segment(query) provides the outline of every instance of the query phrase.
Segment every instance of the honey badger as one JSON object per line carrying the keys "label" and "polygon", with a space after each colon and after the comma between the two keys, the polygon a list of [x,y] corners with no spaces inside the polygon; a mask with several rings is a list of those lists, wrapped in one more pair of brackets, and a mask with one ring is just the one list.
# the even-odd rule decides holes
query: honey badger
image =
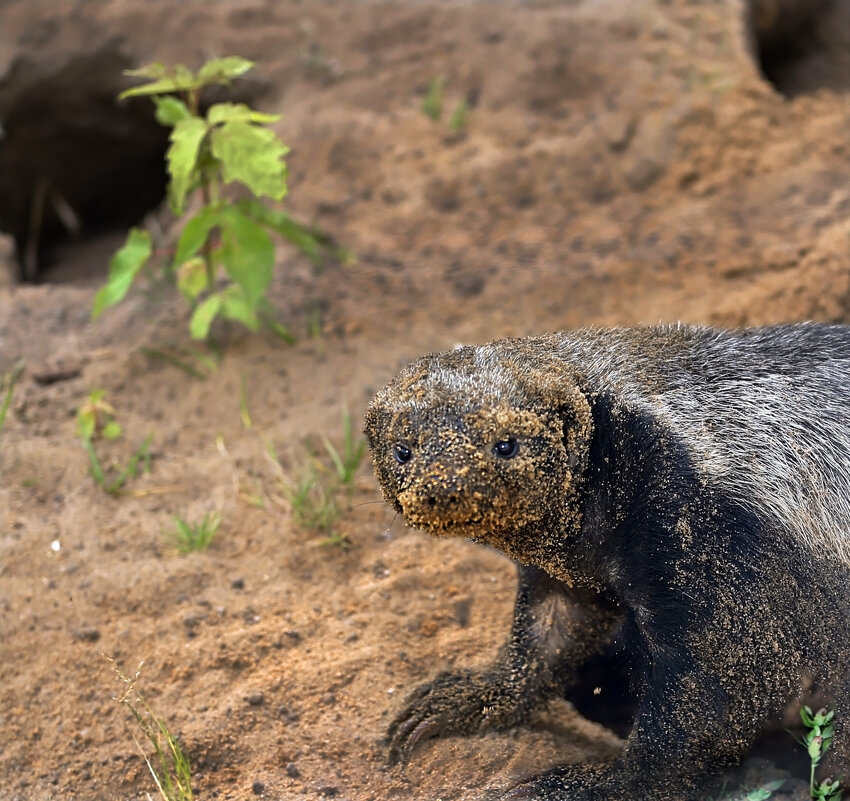
{"label": "honey badger", "polygon": [[388,730],[391,761],[405,760],[422,738],[506,728],[524,721],[535,707],[571,688],[582,664],[617,638],[638,700],[634,722],[620,758],[605,765],[564,765],[513,787],[503,799],[561,801],[702,799],[715,773],[740,758],[761,725],[778,715],[814,679],[838,720],[829,771],[848,773],[850,701],[850,326],[796,324],[731,331],[683,325],[585,330],[501,341],[421,357],[378,393],[367,410],[365,429],[384,496],[409,524],[436,535],[471,538],[501,550],[520,565],[512,632],[498,659],[486,670],[444,673],[415,690]]}

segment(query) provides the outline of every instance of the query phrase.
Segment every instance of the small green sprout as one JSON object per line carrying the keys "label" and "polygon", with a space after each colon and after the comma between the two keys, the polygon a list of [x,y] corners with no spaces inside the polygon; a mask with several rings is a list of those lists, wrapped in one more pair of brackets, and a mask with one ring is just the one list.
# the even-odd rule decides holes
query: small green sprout
{"label": "small green sprout", "polygon": [[166,532],[167,537],[181,555],[185,555],[194,551],[204,550],[210,545],[221,522],[221,515],[216,512],[207,512],[199,523],[190,523],[178,514],[173,516],[175,528]]}
{"label": "small green sprout", "polygon": [[323,444],[333,463],[338,481],[345,489],[349,496],[353,493],[355,476],[365,454],[366,442],[362,437],[355,437],[351,416],[345,407],[342,412],[343,436],[343,445],[341,454],[326,436],[321,437]]}
{"label": "small green sprout", "polygon": [[458,132],[464,128],[468,119],[469,105],[467,99],[464,97],[459,100],[452,113],[448,121],[449,128],[454,132]]}
{"label": "small green sprout", "polygon": [[115,409],[105,399],[105,389],[94,389],[88,396],[77,412],[77,432],[80,437],[91,440],[101,436],[108,441],[114,441],[122,436],[122,428],[115,418]]}
{"label": "small green sprout", "polygon": [[[347,536],[335,530],[335,524],[342,512],[350,510],[356,475],[365,454],[366,444],[362,438],[356,436],[351,416],[347,409],[342,410],[343,439],[341,450],[334,446],[328,437],[322,435],[322,443],[330,460],[330,464],[320,458],[321,454],[310,451],[307,461],[299,467],[294,478],[286,475],[281,467],[273,446],[270,442],[266,443],[267,456],[277,472],[284,497],[291,508],[296,525],[301,528],[320,532],[326,535],[316,543],[346,548],[352,545]],[[340,495],[344,492],[347,500],[344,509],[340,502]]]}
{"label": "small green sprout", "polygon": [[323,532],[330,532],[340,512],[333,488],[329,488],[320,480],[316,467],[310,462],[302,468],[294,482],[287,481],[282,483],[283,492],[292,509],[295,522],[300,528]]}
{"label": "small green sprout", "polygon": [[76,421],[77,433],[89,458],[90,472],[95,481],[109,494],[117,495],[121,493],[125,485],[130,478],[150,470],[150,448],[153,438],[152,434],[148,435],[114,479],[109,480],[94,445],[94,440],[100,437],[109,441],[117,440],[123,433],[121,425],[117,422],[114,408],[105,399],[105,390],[97,389],[92,391],[78,410]]}
{"label": "small green sprout", "polygon": [[442,115],[444,99],[444,91],[446,80],[445,76],[441,75],[431,80],[426,91],[422,104],[422,112],[428,117],[434,121],[438,121]]}
{"label": "small green sprout", "polygon": [[243,426],[246,430],[252,429],[253,423],[248,406],[247,395],[248,397],[246,376],[243,374],[241,378],[240,387],[240,415]]}
{"label": "small green sprout", "polygon": [[0,431],[1,433],[9,409],[11,404],[15,386],[23,372],[25,365],[24,360],[19,360],[12,368],[9,372],[0,377],[0,390],[3,394],[2,404],[0,402]]}
{"label": "small green sprout", "polygon": [[813,712],[810,707],[806,706],[801,709],[801,719],[807,731],[801,740],[801,744],[806,749],[810,759],[810,796],[815,801],[840,801],[841,797],[840,781],[827,779],[816,784],[815,776],[816,770],[821,760],[831,746],[834,734],[834,711],[823,709]]}
{"label": "small green sprout", "polygon": [[139,669],[132,678],[124,675],[113,658],[105,657],[126,687],[120,696],[114,698],[118,703],[126,707],[142,729],[144,736],[154,749],[155,759],[148,758],[138,740],[134,739],[147,765],[163,801],[193,801],[192,772],[189,760],[179,741],[168,729],[163,718],[157,716],[135,687],[141,674]]}

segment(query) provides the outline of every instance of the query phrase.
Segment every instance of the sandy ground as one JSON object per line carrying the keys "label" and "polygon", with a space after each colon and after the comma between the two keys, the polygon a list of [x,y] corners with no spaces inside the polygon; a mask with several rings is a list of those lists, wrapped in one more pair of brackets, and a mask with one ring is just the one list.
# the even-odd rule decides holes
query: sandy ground
{"label": "sandy ground", "polygon": [[[199,799],[482,799],[553,763],[615,753],[618,738],[559,702],[517,731],[426,743],[406,770],[384,768],[383,732],[409,688],[444,668],[487,664],[507,634],[515,583],[513,566],[497,554],[462,541],[434,541],[403,526],[383,504],[366,461],[333,530],[351,541],[350,549],[318,544],[321,535],[296,526],[279,475],[293,479],[323,435],[340,445],[343,407],[359,422],[368,399],[402,364],[423,352],[500,337],[585,325],[682,320],[730,325],[809,319],[850,320],[850,103],[828,47],[786,68],[785,95],[763,78],[747,37],[741,9],[736,2],[398,2],[68,3],[42,3],[0,2],[0,43],[55,53],[86,47],[90,38],[118,36],[136,62],[180,59],[196,66],[205,56],[235,52],[257,60],[263,108],[284,114],[277,130],[292,148],[290,211],[320,223],[358,255],[354,266],[329,264],[320,272],[282,245],[272,297],[300,338],[292,347],[270,335],[217,328],[222,359],[200,380],[141,351],[189,347],[186,308],[169,294],[140,291],[93,325],[88,313],[116,238],[55,251],[43,285],[0,287],[0,371],[28,360],[0,441],[0,799],[146,799],[155,789],[134,741],[140,731],[114,698],[122,689],[104,654],[132,674],[143,663],[138,688],[182,741],[192,761]],[[125,430],[125,439],[101,449],[105,459],[123,461],[149,432],[154,435],[152,470],[114,498],[94,484],[74,428],[75,410],[97,386],[105,389]],[[196,521],[210,510],[222,514],[221,528],[209,550],[181,557],[163,536],[176,513]],[[446,115],[435,123],[419,109],[426,86],[437,75],[446,75]],[[462,96],[471,102],[467,125],[453,133],[444,118]],[[837,2],[826,29],[845,35],[848,5]],[[270,442],[280,459],[280,470],[266,458]]]}

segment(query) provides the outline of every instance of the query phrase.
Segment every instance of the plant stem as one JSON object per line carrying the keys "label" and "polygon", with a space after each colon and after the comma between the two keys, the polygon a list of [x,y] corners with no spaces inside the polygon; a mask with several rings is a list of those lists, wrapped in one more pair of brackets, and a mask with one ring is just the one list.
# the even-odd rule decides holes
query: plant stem
{"label": "plant stem", "polygon": [[[202,247],[202,255],[205,264],[207,281],[207,288],[211,291],[214,287],[215,277],[215,273],[212,255],[212,241],[210,236],[208,235]],[[202,172],[202,182],[201,189],[205,207],[211,205],[211,194],[208,176]]]}

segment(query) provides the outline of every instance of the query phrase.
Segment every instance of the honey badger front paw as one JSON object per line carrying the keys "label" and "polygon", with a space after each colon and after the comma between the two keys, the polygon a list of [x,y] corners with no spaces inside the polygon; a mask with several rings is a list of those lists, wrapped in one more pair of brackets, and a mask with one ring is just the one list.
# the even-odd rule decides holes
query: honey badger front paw
{"label": "honey badger front paw", "polygon": [[388,729],[386,739],[389,745],[388,764],[405,763],[419,742],[429,738],[446,735],[465,735],[485,730],[495,730],[508,728],[522,721],[529,711],[522,702],[522,694],[516,691],[495,672],[475,672],[453,673],[443,672],[433,680],[420,686],[407,698],[405,707],[395,718]]}

